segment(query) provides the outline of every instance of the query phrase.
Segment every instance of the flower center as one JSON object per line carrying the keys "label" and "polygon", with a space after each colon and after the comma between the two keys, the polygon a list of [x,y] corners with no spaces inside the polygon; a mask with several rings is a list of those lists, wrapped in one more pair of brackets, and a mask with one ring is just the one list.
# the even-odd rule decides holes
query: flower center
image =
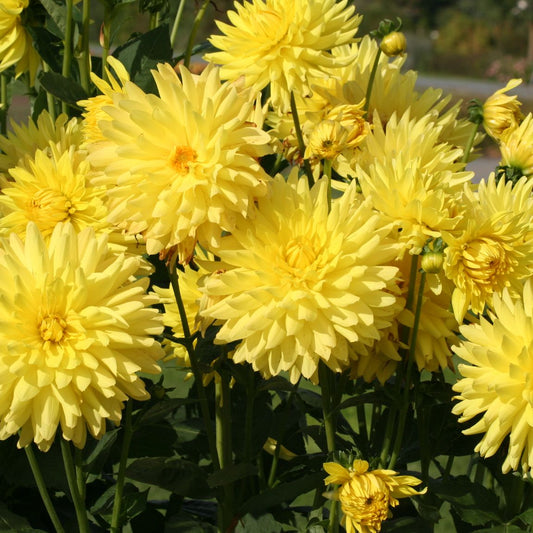
{"label": "flower center", "polygon": [[68,219],[75,213],[76,209],[65,195],[59,191],[50,189],[42,189],[35,193],[29,203],[29,211],[30,219],[37,223],[41,230],[53,228],[57,223]]}
{"label": "flower center", "polygon": [[481,238],[468,243],[463,252],[463,263],[468,275],[480,283],[492,284],[497,281],[497,277],[505,275],[512,270],[512,263],[503,243],[491,239]]}
{"label": "flower center", "polygon": [[306,237],[300,236],[288,242],[285,251],[285,260],[289,266],[298,269],[304,269],[313,263],[316,258],[316,253],[312,242]]}
{"label": "flower center", "polygon": [[180,174],[184,174],[189,173],[190,163],[194,163],[197,159],[197,155],[196,151],[189,146],[175,146],[169,158],[169,164]]}
{"label": "flower center", "polygon": [[41,337],[45,342],[48,341],[55,343],[59,343],[65,335],[65,331],[67,326],[66,321],[58,315],[46,315],[41,321],[39,326],[39,330]]}

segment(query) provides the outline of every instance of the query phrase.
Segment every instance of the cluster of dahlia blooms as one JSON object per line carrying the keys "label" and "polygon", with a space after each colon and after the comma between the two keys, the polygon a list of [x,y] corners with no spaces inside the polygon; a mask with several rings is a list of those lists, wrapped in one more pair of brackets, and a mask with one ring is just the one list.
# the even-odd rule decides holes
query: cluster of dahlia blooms
{"label": "cluster of dahlia blooms", "polygon": [[[0,140],[0,271],[0,439],[18,434],[20,447],[33,442],[46,451],[58,432],[82,448],[89,433],[98,439],[106,432],[106,420],[119,424],[125,400],[148,398],[140,372],[159,373],[158,360],[170,357],[187,367],[196,342],[210,329],[217,345],[226,345],[234,364],[248,364],[265,379],[284,374],[293,385],[302,379],[320,384],[321,369],[385,386],[413,363],[417,370],[435,373],[454,368],[453,353],[461,358],[455,410],[461,421],[477,420],[466,432],[484,434],[476,450],[489,457],[509,438],[503,471],[533,468],[533,384],[529,375],[533,366],[533,199],[532,118],[521,114],[517,98],[505,94],[519,83],[516,79],[479,107],[477,125],[459,116],[460,107],[436,89],[416,90],[416,72],[403,70],[405,39],[401,34],[382,49],[376,37],[355,38],[362,18],[346,0],[245,0],[228,13],[229,23],[220,22],[203,70],[197,75],[184,66],[161,63],[152,72],[155,94],[141,89],[118,60],[109,56],[105,79],[91,75],[98,93],[80,101],[81,118],[53,117],[46,111],[26,125],[15,125]],[[340,485],[331,498],[340,500],[348,532],[377,532],[400,498],[421,493],[412,489],[420,480],[385,469],[369,471],[367,461],[357,460],[349,470],[336,463],[326,463],[327,483]],[[19,15],[29,2],[11,0],[0,7],[0,70],[12,66],[35,73],[37,62]],[[478,123],[500,144],[502,159],[497,171],[475,185],[466,165],[482,136]],[[171,269],[172,285],[150,288],[148,256],[159,256]]]}

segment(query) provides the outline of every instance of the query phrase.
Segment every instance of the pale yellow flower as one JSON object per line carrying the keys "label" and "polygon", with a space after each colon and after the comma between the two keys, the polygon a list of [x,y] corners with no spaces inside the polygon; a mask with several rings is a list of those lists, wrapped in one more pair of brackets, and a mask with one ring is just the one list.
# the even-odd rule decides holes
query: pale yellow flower
{"label": "pale yellow flower", "polygon": [[213,270],[226,269],[213,277],[206,278],[202,290],[207,296],[221,299],[202,311],[202,315],[223,322],[215,340],[220,343],[242,340],[234,352],[233,359],[236,363],[248,362],[268,378],[286,370],[294,384],[300,376],[316,381],[318,365],[321,360],[335,372],[341,371],[350,365],[349,343],[357,341],[370,346],[379,335],[379,330],[388,326],[396,311],[396,298],[390,291],[394,284],[397,268],[386,264],[396,256],[398,249],[388,237],[389,229],[367,203],[358,204],[355,186],[350,186],[342,197],[334,201],[328,215],[326,180],[320,180],[310,192],[306,179],[299,179],[294,171],[288,181],[279,176],[273,182],[271,196],[259,200],[257,217],[251,222],[237,226],[232,235],[223,237],[217,253],[222,263],[212,263]]}
{"label": "pale yellow flower", "polygon": [[32,39],[22,24],[22,19],[23,11],[29,6],[30,0],[3,0],[0,4],[0,73],[14,65],[17,78],[24,72],[29,72],[32,85],[40,62],[40,58],[33,46]]}
{"label": "pale yellow flower", "polygon": [[465,339],[454,351],[466,362],[457,367],[462,377],[454,386],[459,402],[453,409],[453,413],[460,416],[459,422],[467,422],[476,417],[475,424],[462,432],[469,435],[484,434],[474,450],[484,457],[489,457],[495,454],[508,436],[510,441],[505,445],[507,454],[501,468],[504,473],[521,468],[524,475],[533,468],[533,393],[531,369],[533,365],[533,292],[531,278],[525,282],[522,299],[513,300],[506,288],[501,295],[494,294],[489,321],[481,316],[479,323],[462,326],[460,330]]}
{"label": "pale yellow flower", "polygon": [[230,83],[220,84],[218,69],[209,67],[199,75],[193,75],[181,68],[181,80],[170,65],[161,63],[153,74],[160,96],[145,93],[132,82],[125,82],[122,94],[114,93],[114,105],[103,108],[113,120],[100,120],[99,125],[107,141],[89,145],[89,161],[100,174],[93,181],[108,188],[111,222],[124,223],[131,234],[141,233],[145,236],[147,253],[154,254],[177,244],[182,262],[186,262],[192,254],[197,238],[215,247],[222,230],[231,231],[238,219],[252,215],[255,199],[266,194],[269,177],[258,164],[258,158],[269,152],[268,144],[270,137],[251,121],[261,116],[261,110],[254,109],[254,101],[249,92],[238,92]]}
{"label": "pale yellow flower", "polygon": [[108,82],[100,78],[91,71],[91,79],[102,94],[91,97],[86,100],[79,101],[77,104],[84,108],[82,127],[86,143],[97,142],[105,140],[101,130],[98,124],[100,120],[111,120],[111,117],[102,109],[106,106],[113,104],[113,95],[117,93],[122,94],[124,84],[130,80],[130,76],[121,62],[112,56],[108,56],[107,61],[114,71],[117,77],[114,76],[109,67],[106,66],[106,70]]}
{"label": "pale yellow flower", "polygon": [[501,157],[500,166],[509,167],[516,175],[531,176],[533,173],[533,122],[532,115],[530,112],[524,119],[519,126],[511,130],[509,133],[502,136],[500,144]]}
{"label": "pale yellow flower", "polygon": [[346,148],[348,137],[348,130],[343,127],[338,121],[332,120],[325,120],[317,124],[310,137],[304,157],[309,158],[326,159],[333,160]]}
{"label": "pale yellow flower", "polygon": [[533,215],[533,199],[531,195],[533,183],[523,178],[513,187],[512,183],[501,180],[497,185],[493,173],[487,181],[483,180],[476,195],[466,188],[460,204],[462,218],[457,228],[452,232],[443,232],[443,238],[446,243],[444,269],[446,276],[454,282],[455,287],[452,297],[453,310],[459,324],[469,309],[476,313],[483,313],[486,305],[491,306],[493,295],[501,292],[506,286],[514,297],[520,292],[523,280],[533,275],[533,243],[530,226]]}
{"label": "pale yellow flower", "polygon": [[219,51],[205,55],[205,59],[222,66],[221,75],[223,79],[234,80],[244,76],[245,85],[260,91],[270,84],[270,92],[273,106],[286,111],[290,108],[290,92],[306,96],[311,93],[310,80],[319,77],[328,77],[332,68],[347,64],[350,58],[338,59],[331,54],[331,50],[340,45],[352,42],[362,17],[354,14],[356,8],[347,5],[347,0],[296,0],[289,2],[282,0],[254,0],[241,3],[235,2],[235,11],[228,11],[229,24],[216,22],[223,35],[213,36],[209,40]]}
{"label": "pale yellow flower", "polygon": [[369,465],[367,461],[356,459],[349,469],[335,462],[324,463],[323,467],[329,475],[325,479],[325,485],[341,485],[333,494],[333,499],[340,501],[342,510],[344,514],[342,521],[347,533],[376,533],[380,531],[383,521],[392,516],[390,508],[398,506],[398,499],[426,493],[427,488],[419,492],[413,488],[422,482],[414,476],[400,475],[395,471],[382,469],[369,470]]}
{"label": "pale yellow flower", "polygon": [[492,137],[497,140],[501,139],[503,135],[516,128],[519,124],[522,118],[522,114],[520,110],[521,102],[519,102],[516,95],[511,96],[504,94],[516,87],[523,81],[520,79],[511,79],[504,88],[498,90],[493,95],[489,96],[483,104],[483,126],[486,132]]}
{"label": "pale yellow flower", "polygon": [[150,306],[158,302],[155,295],[146,295],[149,279],[134,277],[143,261],[140,257],[112,254],[109,249],[106,236],[96,236],[90,227],[77,234],[70,223],[57,225],[47,245],[36,225],[30,222],[27,229],[25,243],[14,233],[2,241],[0,252],[0,269],[2,281],[0,303],[0,372],[3,378],[0,393],[0,438],[4,439],[19,433],[19,447],[28,446],[33,440],[41,450],[49,449],[59,427],[64,437],[80,448],[85,445],[87,430],[96,438],[102,437],[106,430],[106,419],[119,424],[124,403],[130,397],[141,401],[149,397],[137,372],[160,372],[156,362],[162,355],[161,346],[151,337],[162,333],[163,327],[159,313]]}
{"label": "pale yellow flower", "polygon": [[89,185],[90,164],[75,151],[75,146],[62,153],[51,142],[48,151],[36,150],[34,159],[27,160],[25,167],[15,167],[10,170],[12,180],[5,183],[0,196],[0,209],[3,215],[0,219],[0,234],[5,235],[14,232],[23,238],[28,222],[33,221],[47,241],[58,223],[70,221],[77,232],[89,225],[100,231],[108,229],[106,218],[107,210],[104,203],[106,191],[103,187],[93,187]]}
{"label": "pale yellow flower", "polygon": [[4,153],[0,153],[0,173],[4,175],[3,178],[8,179],[8,170],[14,167],[20,167],[29,168],[28,162],[34,159],[36,150],[41,150],[49,153],[51,144],[55,145],[60,153],[69,151],[71,147],[79,148],[83,138],[79,119],[75,118],[69,120],[67,115],[61,113],[54,122],[47,110],[43,110],[35,122],[30,119],[27,124],[21,125],[11,122],[11,127],[6,136],[0,136],[0,149]]}
{"label": "pale yellow flower", "polygon": [[395,114],[390,117],[385,130],[377,120],[372,131],[367,137],[356,164],[356,173],[364,196],[370,198],[374,207],[398,227],[398,239],[414,254],[419,253],[428,238],[438,238],[441,231],[453,229],[456,215],[455,210],[456,198],[465,183],[471,179],[473,173],[463,171],[464,166],[457,161],[463,151],[440,141],[441,128],[428,116],[418,119],[412,118],[408,112],[398,119]]}

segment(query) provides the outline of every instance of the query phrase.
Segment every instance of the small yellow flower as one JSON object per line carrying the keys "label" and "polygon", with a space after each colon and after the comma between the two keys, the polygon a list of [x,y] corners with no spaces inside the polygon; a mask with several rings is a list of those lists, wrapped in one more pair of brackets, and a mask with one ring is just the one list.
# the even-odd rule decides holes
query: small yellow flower
{"label": "small yellow flower", "polygon": [[522,79],[511,79],[504,88],[497,91],[492,95],[487,98],[483,105],[483,126],[488,135],[497,140],[501,139],[503,135],[514,129],[519,125],[522,118],[522,114],[520,110],[521,102],[519,102],[516,95],[511,96],[504,94],[521,84]]}
{"label": "small yellow flower", "polygon": [[522,298],[514,300],[505,288],[501,295],[494,294],[489,320],[480,317],[479,323],[463,326],[459,329],[465,340],[453,350],[466,362],[457,367],[462,377],[452,388],[459,394],[456,398],[459,402],[453,409],[453,413],[460,416],[459,422],[468,422],[475,418],[475,424],[462,432],[468,435],[484,434],[474,450],[486,458],[494,455],[504,442],[509,437],[502,469],[504,473],[521,468],[524,475],[533,469],[533,377],[531,371],[533,367],[533,346],[532,342],[533,320],[533,286],[529,278],[523,288]]}
{"label": "small yellow flower", "polygon": [[340,45],[352,42],[362,17],[354,14],[355,9],[345,0],[250,0],[242,4],[235,2],[235,10],[227,13],[232,25],[216,22],[223,35],[210,37],[210,41],[219,51],[205,55],[205,60],[222,65],[221,78],[234,81],[244,75],[245,86],[260,90],[270,84],[272,106],[287,111],[290,107],[290,92],[305,96],[311,93],[310,80],[319,77],[328,77],[330,69],[340,65],[346,65],[351,58],[338,59],[332,55],[331,50]]}
{"label": "small yellow flower", "polygon": [[82,127],[86,143],[98,142],[106,140],[98,124],[100,120],[111,120],[111,117],[103,110],[104,106],[108,106],[113,104],[113,94],[123,94],[123,87],[126,82],[130,81],[130,76],[121,62],[112,56],[108,56],[107,61],[110,67],[115,71],[116,78],[112,73],[109,67],[106,66],[106,72],[109,83],[102,79],[91,71],[91,79],[102,94],[77,102],[82,107],[86,109],[83,115],[83,119]]}
{"label": "small yellow flower", "polygon": [[28,446],[33,440],[44,452],[51,446],[59,427],[65,440],[71,440],[79,449],[85,445],[87,430],[97,439],[105,434],[107,420],[119,424],[124,403],[130,397],[142,401],[149,397],[138,372],[159,373],[156,362],[164,353],[152,336],[162,334],[163,325],[158,311],[151,307],[159,301],[154,294],[146,294],[149,278],[137,276],[144,259],[111,252],[105,235],[96,236],[91,227],[77,233],[70,223],[57,224],[47,244],[35,224],[29,223],[24,241],[13,233],[1,242],[0,257],[0,372],[2,379],[0,390],[0,440],[19,433],[19,447]]}
{"label": "small yellow flower", "polygon": [[460,324],[469,308],[475,313],[483,313],[486,305],[491,306],[493,295],[501,292],[506,286],[514,297],[519,294],[523,280],[533,275],[533,239],[531,233],[531,220],[533,216],[533,199],[531,195],[533,183],[523,178],[515,184],[502,180],[497,185],[493,173],[487,181],[481,181],[476,196],[467,187],[459,204],[463,215],[454,232],[443,232],[443,238],[446,243],[444,269],[445,274],[456,285],[452,295],[452,307],[457,320]]}
{"label": "small yellow flower", "polygon": [[427,488],[419,492],[413,488],[422,482],[414,476],[400,475],[395,471],[382,469],[370,470],[368,462],[363,460],[354,460],[352,467],[348,469],[337,463],[333,462],[325,463],[323,467],[329,475],[325,478],[325,484],[341,485],[335,491],[332,497],[341,502],[341,508],[344,514],[342,521],[347,533],[376,533],[380,531],[383,521],[392,516],[390,508],[398,506],[398,499],[423,494],[427,491]]}
{"label": "small yellow flower", "polygon": [[500,166],[508,167],[518,172],[523,176],[531,176],[533,173],[533,151],[531,148],[533,145],[533,118],[530,112],[517,128],[513,129],[503,136],[500,143],[501,159]]}
{"label": "small yellow flower", "polygon": [[14,65],[17,77],[26,72],[30,72],[30,81],[32,85],[40,62],[40,58],[33,46],[32,39],[22,24],[22,16],[25,9],[29,6],[30,0],[3,0],[0,4],[0,73]]}
{"label": "small yellow flower", "polygon": [[317,124],[310,137],[305,153],[305,158],[312,158],[333,160],[347,147],[348,132],[338,121],[332,120],[325,120]]}
{"label": "small yellow flower", "polygon": [[384,54],[389,57],[393,57],[404,54],[406,50],[407,45],[406,38],[403,32],[394,31],[384,36],[380,44],[380,48]]}

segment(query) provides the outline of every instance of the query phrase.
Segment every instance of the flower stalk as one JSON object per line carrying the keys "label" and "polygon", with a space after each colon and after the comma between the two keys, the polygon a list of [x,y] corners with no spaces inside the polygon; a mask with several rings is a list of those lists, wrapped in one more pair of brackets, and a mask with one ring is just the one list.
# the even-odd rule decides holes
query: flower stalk
{"label": "flower stalk", "polygon": [[210,3],[210,0],[204,0],[193,22],[186,49],[184,56],[183,63],[186,68],[189,68],[190,63],[192,54],[192,50],[200,24],[205,14],[207,7]]}
{"label": "flower stalk", "polygon": [[305,145],[300,124],[295,98],[293,92],[291,92],[290,103],[291,111],[294,124],[295,128],[295,134],[297,139],[299,151],[303,160],[304,169],[308,180],[309,187],[311,188],[314,184],[314,180],[311,167],[308,159],[304,159],[305,149]]}

